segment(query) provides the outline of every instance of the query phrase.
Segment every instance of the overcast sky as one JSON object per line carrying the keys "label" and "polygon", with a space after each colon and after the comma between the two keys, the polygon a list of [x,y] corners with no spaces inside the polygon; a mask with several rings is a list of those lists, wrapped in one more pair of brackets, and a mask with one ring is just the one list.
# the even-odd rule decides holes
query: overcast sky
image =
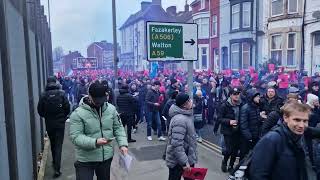
{"label": "overcast sky", "polygon": [[[86,48],[91,42],[96,41],[107,40],[108,42],[112,42],[112,13],[111,0],[50,0],[51,18],[51,27],[53,44],[53,48],[59,46],[63,47],[65,53],[71,50],[79,50],[86,57]],[[123,24],[130,15],[140,10],[140,4],[143,0],[116,0],[117,10],[117,29]],[[165,10],[168,6],[177,5],[178,11],[183,9],[186,0],[162,0],[162,4]],[[47,15],[47,0],[41,0],[41,2],[45,7]],[[118,43],[121,40],[118,32]],[[189,4],[194,0],[188,0]],[[144,0],[148,1],[152,0]]]}

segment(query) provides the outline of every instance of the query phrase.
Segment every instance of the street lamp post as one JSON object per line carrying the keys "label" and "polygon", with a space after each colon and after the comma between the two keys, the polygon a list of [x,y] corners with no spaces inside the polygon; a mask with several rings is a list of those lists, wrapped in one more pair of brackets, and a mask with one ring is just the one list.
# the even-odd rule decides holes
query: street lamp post
{"label": "street lamp post", "polygon": [[116,4],[115,0],[112,0],[112,9],[113,25],[113,45],[114,61],[114,74],[115,82],[114,80],[115,85],[115,89],[119,88],[118,87],[117,81],[118,77],[118,59],[117,55],[118,57],[117,48],[117,37],[116,20]]}
{"label": "street lamp post", "polygon": [[116,20],[116,4],[115,0],[112,0],[112,8],[113,26],[113,44],[114,62],[114,93],[113,102],[116,102],[116,99],[119,94],[118,83],[118,56],[117,49],[118,51],[117,41],[117,37]]}

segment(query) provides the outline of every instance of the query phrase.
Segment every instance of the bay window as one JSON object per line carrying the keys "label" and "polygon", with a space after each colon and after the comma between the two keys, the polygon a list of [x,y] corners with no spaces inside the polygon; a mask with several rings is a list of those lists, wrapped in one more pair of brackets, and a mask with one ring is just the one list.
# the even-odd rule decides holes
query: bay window
{"label": "bay window", "polygon": [[245,42],[246,43],[242,43],[242,69],[248,69],[250,65],[251,55],[251,51],[250,53],[251,46],[250,44]]}
{"label": "bay window", "polygon": [[239,63],[240,65],[239,60],[240,62],[239,56],[240,58],[239,50],[240,48],[239,43],[233,43],[231,46],[231,69],[239,69]]}
{"label": "bay window", "polygon": [[296,63],[297,54],[296,47],[296,33],[289,33],[288,35],[288,39],[287,56],[287,66],[294,66]]}
{"label": "bay window", "polygon": [[291,13],[297,13],[298,11],[298,0],[288,0],[288,11],[289,15]]}
{"label": "bay window", "polygon": [[243,2],[242,15],[242,27],[245,28],[251,27],[251,2],[245,2],[244,4]]}
{"label": "bay window", "polygon": [[278,64],[276,65],[280,65],[282,62],[282,36],[280,35],[273,35],[271,38],[271,59],[275,61]]}
{"label": "bay window", "polygon": [[217,22],[217,16],[213,16],[212,19],[212,36],[217,36],[218,31]]}
{"label": "bay window", "polygon": [[232,6],[232,30],[235,30],[241,28],[239,27],[240,23],[240,4],[236,4]]}
{"label": "bay window", "polygon": [[198,24],[199,31],[198,29],[198,35],[200,39],[208,38],[209,36],[209,18],[200,18],[198,20],[197,18],[194,22],[197,24]]}
{"label": "bay window", "polygon": [[271,15],[273,16],[282,15],[283,13],[284,5],[283,0],[271,0]]}

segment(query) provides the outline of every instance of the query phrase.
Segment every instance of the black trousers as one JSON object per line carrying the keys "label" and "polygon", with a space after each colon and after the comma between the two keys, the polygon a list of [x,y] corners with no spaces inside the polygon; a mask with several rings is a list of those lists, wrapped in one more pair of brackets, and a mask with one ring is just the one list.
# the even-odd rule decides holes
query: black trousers
{"label": "black trousers", "polygon": [[134,121],[134,115],[121,114],[120,116],[122,123],[124,127],[127,126],[127,134],[128,140],[131,140],[131,132],[133,127]]}
{"label": "black trousers", "polygon": [[59,127],[61,128],[47,128],[47,132],[49,137],[51,148],[53,162],[53,166],[56,171],[60,171],[61,165],[61,159],[62,149],[64,138],[65,128],[63,127],[64,128]]}
{"label": "black trousers", "polygon": [[235,133],[231,135],[224,135],[224,139],[226,150],[223,155],[224,155],[224,161],[227,162],[230,158],[229,166],[233,166],[236,160],[236,158],[240,149],[240,138],[238,133]]}
{"label": "black trousers", "polygon": [[[169,168],[169,180],[181,180],[181,178],[183,174],[183,167],[179,165],[178,165],[173,168]],[[183,179],[186,180],[190,180],[192,179],[186,178]]]}
{"label": "black trousers", "polygon": [[110,170],[111,166],[112,158],[111,159],[101,162],[82,162],[76,161],[74,164],[76,171],[76,180],[93,180],[94,174],[96,174],[97,178],[97,180],[110,180]]}
{"label": "black trousers", "polygon": [[243,137],[241,137],[240,150],[240,161],[248,154],[250,150],[252,150],[259,140],[258,138],[253,139],[252,142],[250,142],[246,139]]}

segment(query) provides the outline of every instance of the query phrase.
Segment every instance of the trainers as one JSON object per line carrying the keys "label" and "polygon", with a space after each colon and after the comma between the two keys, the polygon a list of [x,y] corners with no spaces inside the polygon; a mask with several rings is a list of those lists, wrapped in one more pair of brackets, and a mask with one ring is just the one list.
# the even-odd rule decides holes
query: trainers
{"label": "trainers", "polygon": [[134,135],[137,131],[136,127],[135,130],[134,128],[132,132]]}
{"label": "trainers", "polygon": [[59,171],[55,171],[55,172],[53,176],[54,180],[55,179],[60,177],[62,173]]}
{"label": "trainers", "polygon": [[161,136],[157,139],[160,141],[167,141],[165,140],[167,139],[162,136]]}
{"label": "trainers", "polygon": [[150,136],[147,137],[148,141],[152,141],[152,137]]}
{"label": "trainers", "polygon": [[198,140],[197,141],[200,143],[202,143],[203,142],[201,137],[200,137],[196,139]]}

